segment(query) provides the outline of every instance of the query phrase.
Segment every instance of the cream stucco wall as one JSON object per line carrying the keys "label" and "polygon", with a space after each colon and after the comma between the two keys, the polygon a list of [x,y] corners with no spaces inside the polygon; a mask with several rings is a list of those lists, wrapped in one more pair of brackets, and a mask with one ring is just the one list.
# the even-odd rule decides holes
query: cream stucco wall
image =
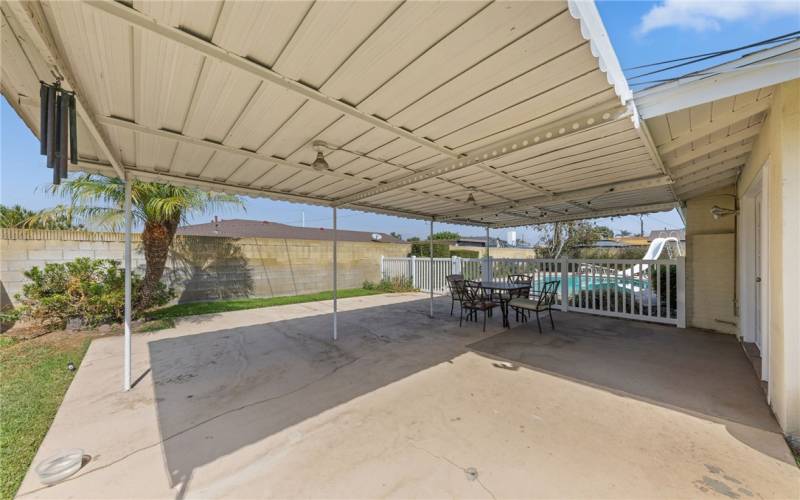
{"label": "cream stucco wall", "polygon": [[735,309],[735,235],[736,227],[735,218],[731,216],[714,219],[709,210],[714,206],[733,208],[735,204],[735,187],[731,185],[686,201],[686,317],[688,326],[712,330],[732,334],[737,332]]}
{"label": "cream stucco wall", "polygon": [[794,80],[777,86],[769,113],[737,185],[737,194],[742,197],[767,163],[762,182],[766,182],[768,221],[767,253],[769,278],[767,284],[769,295],[768,325],[769,345],[769,389],[770,403],[781,426],[788,433],[800,435],[800,267],[796,264],[800,255],[800,80]]}

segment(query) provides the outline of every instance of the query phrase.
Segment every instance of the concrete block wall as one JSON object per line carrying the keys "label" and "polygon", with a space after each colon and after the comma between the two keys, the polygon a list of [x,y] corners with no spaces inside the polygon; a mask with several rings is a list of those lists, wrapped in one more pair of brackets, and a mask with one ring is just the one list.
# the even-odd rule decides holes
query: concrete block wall
{"label": "concrete block wall", "polygon": [[[310,293],[332,289],[332,242],[309,240],[177,236],[168,259],[164,280],[176,289],[179,302],[185,302],[237,297],[266,297]],[[23,272],[34,266],[42,267],[48,262],[67,262],[79,257],[103,258],[123,260],[124,240],[121,233],[0,229],[0,278],[3,302],[13,301],[25,281]],[[365,280],[380,281],[380,256],[406,256],[410,249],[408,244],[338,242],[338,283],[340,288],[359,288]],[[139,234],[133,236],[133,269],[142,274],[145,266]]]}

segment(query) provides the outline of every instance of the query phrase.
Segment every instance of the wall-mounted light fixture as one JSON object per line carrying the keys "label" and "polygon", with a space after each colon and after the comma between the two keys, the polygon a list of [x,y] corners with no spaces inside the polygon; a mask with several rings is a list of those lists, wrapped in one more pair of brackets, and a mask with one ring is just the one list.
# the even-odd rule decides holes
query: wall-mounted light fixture
{"label": "wall-mounted light fixture", "polygon": [[733,215],[738,215],[738,210],[733,209],[723,208],[715,205],[709,210],[715,220],[728,216]]}

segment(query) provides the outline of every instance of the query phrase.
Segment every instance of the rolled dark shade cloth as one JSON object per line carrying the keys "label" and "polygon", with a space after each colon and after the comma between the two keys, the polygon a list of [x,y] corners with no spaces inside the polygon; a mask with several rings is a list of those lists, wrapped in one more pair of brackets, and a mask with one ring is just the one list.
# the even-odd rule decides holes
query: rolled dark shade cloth
{"label": "rolled dark shade cloth", "polygon": [[40,127],[39,131],[40,139],[40,155],[47,155],[47,143],[48,103],[49,89],[47,85],[42,82],[40,85]]}
{"label": "rolled dark shade cloth", "polygon": [[58,94],[55,100],[56,104],[55,105],[54,114],[50,116],[54,123],[54,127],[55,131],[53,137],[54,154],[53,159],[53,184],[60,184],[61,175],[60,173],[62,153],[63,144],[62,141],[62,134],[63,124],[61,120],[61,111],[63,99],[62,94]]}
{"label": "rolled dark shade cloth", "polygon": [[72,164],[77,165],[78,163],[78,152],[77,131],[76,108],[76,98],[74,94],[69,94],[69,121],[70,155],[70,160]]}
{"label": "rolled dark shade cloth", "polygon": [[68,137],[69,111],[70,95],[62,92],[61,96],[59,121],[60,133],[59,143],[60,147],[59,162],[59,174],[62,179],[67,178],[68,170]]}
{"label": "rolled dark shade cloth", "polygon": [[53,86],[48,86],[47,111],[46,147],[47,161],[46,163],[49,168],[54,168],[55,160],[55,137],[56,95],[56,90]]}

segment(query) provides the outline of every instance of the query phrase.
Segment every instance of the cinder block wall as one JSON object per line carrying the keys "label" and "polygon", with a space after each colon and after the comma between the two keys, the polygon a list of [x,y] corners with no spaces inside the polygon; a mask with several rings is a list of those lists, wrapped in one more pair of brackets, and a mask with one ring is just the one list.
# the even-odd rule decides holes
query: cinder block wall
{"label": "cinder block wall", "polygon": [[[177,236],[170,253],[164,280],[178,291],[177,302],[184,302],[248,296],[265,297],[310,293],[332,289],[332,242],[308,240]],[[65,262],[80,257],[105,258],[123,260],[123,234],[97,232],[0,229],[0,281],[2,285],[0,299],[4,304],[20,292],[25,279],[22,272],[34,266],[43,266],[49,262]],[[380,280],[380,256],[405,257],[410,249],[408,244],[338,242],[338,284],[340,288],[359,288],[365,280],[376,281]],[[135,234],[133,240],[133,268],[143,274],[145,263],[139,235]]]}

